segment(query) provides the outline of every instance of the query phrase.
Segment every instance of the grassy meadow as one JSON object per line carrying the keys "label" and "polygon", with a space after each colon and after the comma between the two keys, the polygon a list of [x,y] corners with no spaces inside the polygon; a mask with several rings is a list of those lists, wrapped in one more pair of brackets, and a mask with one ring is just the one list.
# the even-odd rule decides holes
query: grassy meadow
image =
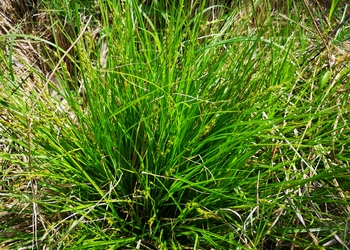
{"label": "grassy meadow", "polygon": [[153,1],[79,0],[32,1],[32,5],[15,5],[16,1],[3,0],[0,12],[0,249],[319,249],[350,249],[350,100],[349,65],[350,51],[349,6],[341,1],[285,1],[252,0],[248,1],[176,0]]}

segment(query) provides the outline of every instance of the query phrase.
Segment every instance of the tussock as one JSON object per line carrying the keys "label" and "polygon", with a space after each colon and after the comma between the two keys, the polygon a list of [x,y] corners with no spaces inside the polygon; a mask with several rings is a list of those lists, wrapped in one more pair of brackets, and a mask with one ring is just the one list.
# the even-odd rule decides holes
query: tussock
{"label": "tussock", "polygon": [[[175,1],[108,1],[99,1],[98,12],[79,5],[53,7],[55,2],[48,2],[25,9],[16,3],[13,7],[22,15],[7,13],[11,8],[3,5],[1,11],[1,55],[0,122],[1,163],[0,190],[0,248],[18,248],[54,249],[59,248],[174,249],[282,249],[349,248],[349,220],[350,132],[349,126],[348,47],[349,30],[343,25],[332,39],[326,38],[330,22],[325,18],[326,6],[313,1],[284,1],[286,7],[277,1],[217,1],[230,6],[206,8],[216,1],[199,1],[204,4],[190,5],[193,1],[180,0],[185,7],[179,9]],[[69,111],[58,108],[57,102],[45,93],[38,95],[48,74],[72,42],[76,49],[59,68],[56,78]],[[69,88],[73,77],[69,62],[80,69],[78,81],[84,84],[84,97]],[[254,3],[254,6],[233,5],[238,2]],[[310,3],[311,9],[303,9],[305,2]],[[333,65],[329,60],[333,56],[337,59]],[[320,49],[320,44],[329,46],[325,50]],[[69,14],[79,12],[80,18]]]}

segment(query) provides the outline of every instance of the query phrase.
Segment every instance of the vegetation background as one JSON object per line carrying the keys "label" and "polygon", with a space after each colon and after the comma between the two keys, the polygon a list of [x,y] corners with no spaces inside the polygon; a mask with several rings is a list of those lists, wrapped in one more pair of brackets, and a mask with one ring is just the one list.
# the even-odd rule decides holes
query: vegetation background
{"label": "vegetation background", "polygon": [[67,0],[0,0],[0,17],[0,249],[350,249],[350,195],[349,58],[350,54],[349,7],[346,1],[286,0],[207,1]]}

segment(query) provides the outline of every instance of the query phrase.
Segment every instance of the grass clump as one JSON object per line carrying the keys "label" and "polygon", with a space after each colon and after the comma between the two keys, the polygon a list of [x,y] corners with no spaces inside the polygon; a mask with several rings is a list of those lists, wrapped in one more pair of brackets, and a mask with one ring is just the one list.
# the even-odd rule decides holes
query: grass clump
{"label": "grass clump", "polygon": [[[340,60],[348,55],[331,44],[326,48],[340,59],[331,65],[328,55],[309,52],[323,39],[310,31],[314,24],[309,11],[288,1],[290,12],[271,15],[260,24],[250,22],[249,13],[257,6],[215,5],[205,0],[191,5],[184,1],[148,4],[135,1],[111,1],[80,5],[58,0],[43,4],[53,20],[55,15],[68,17],[55,22],[72,45],[73,53],[67,51],[70,47],[54,49],[58,58],[47,64],[50,69],[48,79],[43,69],[20,59],[16,45],[26,38],[33,43],[45,40],[18,33],[0,36],[1,42],[16,37],[13,43],[0,53],[3,64],[1,102],[1,172],[1,245],[8,248],[59,249],[67,248],[92,249],[251,249],[284,248],[315,249],[325,247],[348,249],[349,205],[349,127],[347,122],[349,99],[346,81],[349,72],[347,62]],[[346,47],[346,29],[340,29],[333,43]],[[60,43],[54,35],[54,41],[46,41],[47,49]],[[31,75],[25,80],[15,71],[20,69]],[[71,32],[65,33],[64,26],[76,22]],[[74,71],[69,70],[68,64],[74,65]],[[275,8],[265,3],[271,12]],[[302,16],[302,24],[297,24]]]}

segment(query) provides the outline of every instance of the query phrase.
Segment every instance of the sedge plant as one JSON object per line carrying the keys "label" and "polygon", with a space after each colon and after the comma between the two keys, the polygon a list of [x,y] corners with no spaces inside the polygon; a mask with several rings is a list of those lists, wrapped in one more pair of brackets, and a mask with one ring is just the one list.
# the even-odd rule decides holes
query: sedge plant
{"label": "sedge plant", "polygon": [[[248,12],[253,7],[223,3],[214,6],[210,1],[154,1],[150,4],[136,1],[99,1],[96,5],[57,0],[45,5],[64,32],[62,16],[77,26],[76,33],[70,38],[76,52],[76,58],[57,47],[58,64],[51,64],[55,82],[48,80],[35,66],[21,62],[36,77],[39,87],[28,91],[12,67],[16,50],[10,46],[11,53],[0,52],[3,65],[1,101],[1,184],[0,245],[10,248],[29,247],[35,249],[245,249],[286,248],[315,249],[327,246],[348,249],[349,205],[349,128],[348,124],[349,100],[347,87],[348,64],[337,67],[324,66],[328,55],[310,53],[314,39],[321,39],[308,28],[313,25],[303,8],[287,1],[293,11],[263,19],[263,23],[252,24]],[[69,57],[76,69],[75,76],[66,71],[63,57]],[[335,42],[342,43],[347,34],[343,32]],[[52,96],[47,85],[60,95]]]}

